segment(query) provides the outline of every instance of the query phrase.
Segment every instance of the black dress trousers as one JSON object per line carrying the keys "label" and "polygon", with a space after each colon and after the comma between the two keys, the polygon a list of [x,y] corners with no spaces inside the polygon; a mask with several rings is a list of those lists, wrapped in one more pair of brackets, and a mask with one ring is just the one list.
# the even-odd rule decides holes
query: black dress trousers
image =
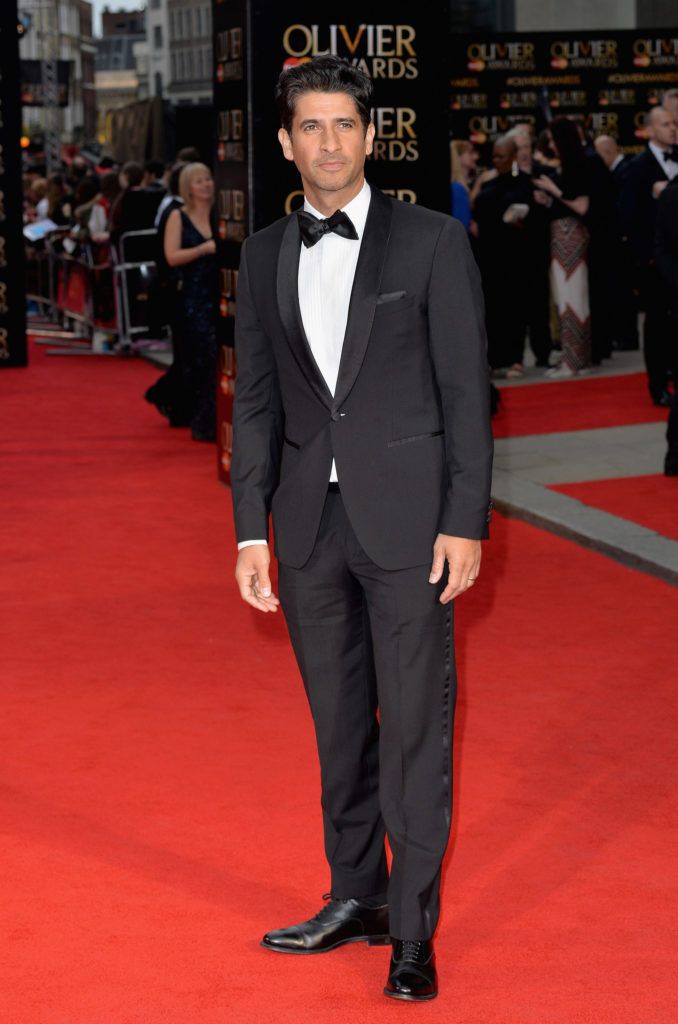
{"label": "black dress trousers", "polygon": [[[300,570],[279,564],[280,599],[314,719],[320,761],[325,848],[331,871],[331,893],[340,898],[388,896],[391,934],[398,938],[423,939],[432,937],[438,919],[441,864],[449,837],[451,813],[451,752],[456,683],[452,638],[452,606],[438,603],[445,582],[432,586],[428,581],[430,564],[394,571],[383,570],[370,560],[355,537],[339,492],[330,488],[313,554]],[[394,856],[389,880],[384,845],[385,832]]]}

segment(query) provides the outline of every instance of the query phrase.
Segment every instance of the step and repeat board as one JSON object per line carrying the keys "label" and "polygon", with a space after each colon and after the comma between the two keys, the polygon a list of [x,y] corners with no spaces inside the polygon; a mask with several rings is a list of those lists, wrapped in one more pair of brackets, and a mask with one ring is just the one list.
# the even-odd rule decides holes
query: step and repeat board
{"label": "step and repeat board", "polygon": [[453,137],[473,141],[487,158],[492,143],[517,123],[530,123],[538,134],[556,115],[580,116],[590,135],[609,134],[616,139],[624,153],[637,153],[644,147],[646,138],[644,119],[647,110],[661,103],[666,90],[678,87],[678,31],[625,30],[616,32],[467,34],[450,37],[450,121]]}

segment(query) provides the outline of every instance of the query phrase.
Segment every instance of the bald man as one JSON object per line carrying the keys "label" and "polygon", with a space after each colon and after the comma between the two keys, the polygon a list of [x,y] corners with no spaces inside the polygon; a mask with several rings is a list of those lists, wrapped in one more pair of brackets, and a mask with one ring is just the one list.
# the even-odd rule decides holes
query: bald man
{"label": "bald man", "polygon": [[656,268],[654,257],[654,241],[656,232],[658,199],[670,181],[678,176],[678,154],[675,149],[678,138],[678,127],[671,113],[662,107],[655,107],[647,114],[646,121],[648,144],[647,149],[631,160],[621,182],[619,207],[623,234],[635,262],[641,306],[646,312],[643,342],[649,389],[653,402],[658,405],[668,405],[670,401],[667,384],[670,373],[676,360],[672,321],[667,312],[670,304],[665,285]]}

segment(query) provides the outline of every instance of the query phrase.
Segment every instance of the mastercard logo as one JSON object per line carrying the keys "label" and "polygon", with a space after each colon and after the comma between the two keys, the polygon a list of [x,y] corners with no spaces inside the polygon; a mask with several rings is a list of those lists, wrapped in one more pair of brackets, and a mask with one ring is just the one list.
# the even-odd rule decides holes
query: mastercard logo
{"label": "mastercard logo", "polygon": [[467,66],[469,70],[479,72],[485,70],[486,64],[482,59],[469,60]]}
{"label": "mastercard logo", "polygon": [[499,105],[501,109],[509,109],[511,105],[508,100],[503,99],[505,100],[501,100]]}
{"label": "mastercard logo", "polygon": [[560,106],[560,100],[557,98],[552,98],[549,102],[550,107],[555,108],[559,108]]}
{"label": "mastercard logo", "polygon": [[217,66],[216,77],[218,82],[223,83],[225,78],[225,72],[223,63],[219,63]]}
{"label": "mastercard logo", "polygon": [[643,140],[648,138],[648,129],[644,127],[640,127],[634,130],[634,137]]}
{"label": "mastercard logo", "polygon": [[609,105],[609,100],[608,98],[603,96],[604,97],[599,97],[599,105],[601,106],[605,106]]}
{"label": "mastercard logo", "polygon": [[217,151],[218,159],[222,163],[225,159],[225,146],[224,142],[219,142]]}
{"label": "mastercard logo", "polygon": [[222,295],[219,306],[220,314],[223,318],[228,316],[228,300]]}
{"label": "mastercard logo", "polygon": [[220,240],[225,240],[227,236],[227,223],[225,219],[219,219],[218,232]]}
{"label": "mastercard logo", "polygon": [[220,382],[220,387],[221,393],[225,396],[230,395],[232,391],[231,382],[228,376],[222,374]]}
{"label": "mastercard logo", "polygon": [[228,451],[223,451],[221,458],[221,463],[222,467],[226,472],[230,471],[231,465],[231,455]]}
{"label": "mastercard logo", "polygon": [[644,54],[640,54],[633,57],[633,62],[634,66],[639,67],[647,67],[651,65],[651,59],[648,55]]}
{"label": "mastercard logo", "polygon": [[563,57],[555,57],[551,59],[550,65],[553,69],[562,70],[566,69],[569,63],[567,59]]}
{"label": "mastercard logo", "polygon": [[283,65],[283,69],[291,68],[291,67],[303,64],[310,61],[312,59],[309,57],[289,57],[285,59]]}
{"label": "mastercard logo", "polygon": [[456,100],[451,103],[451,109],[456,110],[460,110],[461,108],[461,103],[457,100]]}
{"label": "mastercard logo", "polygon": [[474,131],[476,132],[471,132],[469,137],[471,142],[479,145],[484,144],[488,139],[487,133],[480,131]]}

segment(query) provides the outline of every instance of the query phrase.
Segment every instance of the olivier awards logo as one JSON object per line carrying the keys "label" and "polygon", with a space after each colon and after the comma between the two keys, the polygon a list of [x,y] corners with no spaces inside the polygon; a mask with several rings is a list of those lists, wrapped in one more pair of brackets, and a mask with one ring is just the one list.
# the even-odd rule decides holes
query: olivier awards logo
{"label": "olivier awards logo", "polygon": [[660,67],[678,67],[678,38],[640,38],[633,41],[632,49],[634,66],[641,68]]}
{"label": "olivier awards logo", "polygon": [[378,107],[372,109],[371,114],[375,129],[375,136],[372,155],[368,158],[374,161],[385,160],[392,162],[406,161],[410,162],[418,160],[419,156],[416,127],[416,111],[409,107]]}
{"label": "olivier awards logo", "polygon": [[598,106],[637,106],[636,89],[602,89],[598,91]]}
{"label": "olivier awards logo", "polygon": [[470,44],[467,49],[467,69],[474,72],[511,70],[516,71],[535,71],[535,44],[527,41],[496,42],[475,42]]}
{"label": "olivier awards logo", "polygon": [[241,27],[235,27],[216,33],[216,78],[219,83],[242,80],[244,76],[243,57],[243,35]]}
{"label": "olivier awards logo", "polygon": [[614,69],[619,66],[617,41],[612,39],[581,39],[579,40],[566,40],[554,41],[550,48],[551,59],[550,63],[551,67],[557,70],[564,70],[568,68],[587,68]]}
{"label": "olivier awards logo", "polygon": [[246,208],[246,196],[244,190],[232,189],[220,189],[217,196],[218,210],[218,235],[221,241],[243,242],[246,236],[245,212]]}
{"label": "olivier awards logo", "polygon": [[243,139],[244,133],[244,112],[240,109],[219,111],[218,118],[218,130],[217,157],[220,162],[229,161],[243,162],[246,158],[245,147]]}
{"label": "olivier awards logo", "polygon": [[285,55],[283,68],[306,62],[319,55],[331,54],[346,57],[356,66],[375,79],[416,79],[418,75],[417,53],[415,48],[416,30],[412,25],[378,24],[361,24],[352,27],[342,24],[318,25],[291,24],[283,30],[282,47]]}
{"label": "olivier awards logo", "polygon": [[468,123],[468,139],[476,145],[481,145],[489,141],[493,141],[500,136],[504,134],[517,124],[529,124],[534,131],[536,120],[534,114],[509,114],[505,115],[486,115],[471,117]]}

